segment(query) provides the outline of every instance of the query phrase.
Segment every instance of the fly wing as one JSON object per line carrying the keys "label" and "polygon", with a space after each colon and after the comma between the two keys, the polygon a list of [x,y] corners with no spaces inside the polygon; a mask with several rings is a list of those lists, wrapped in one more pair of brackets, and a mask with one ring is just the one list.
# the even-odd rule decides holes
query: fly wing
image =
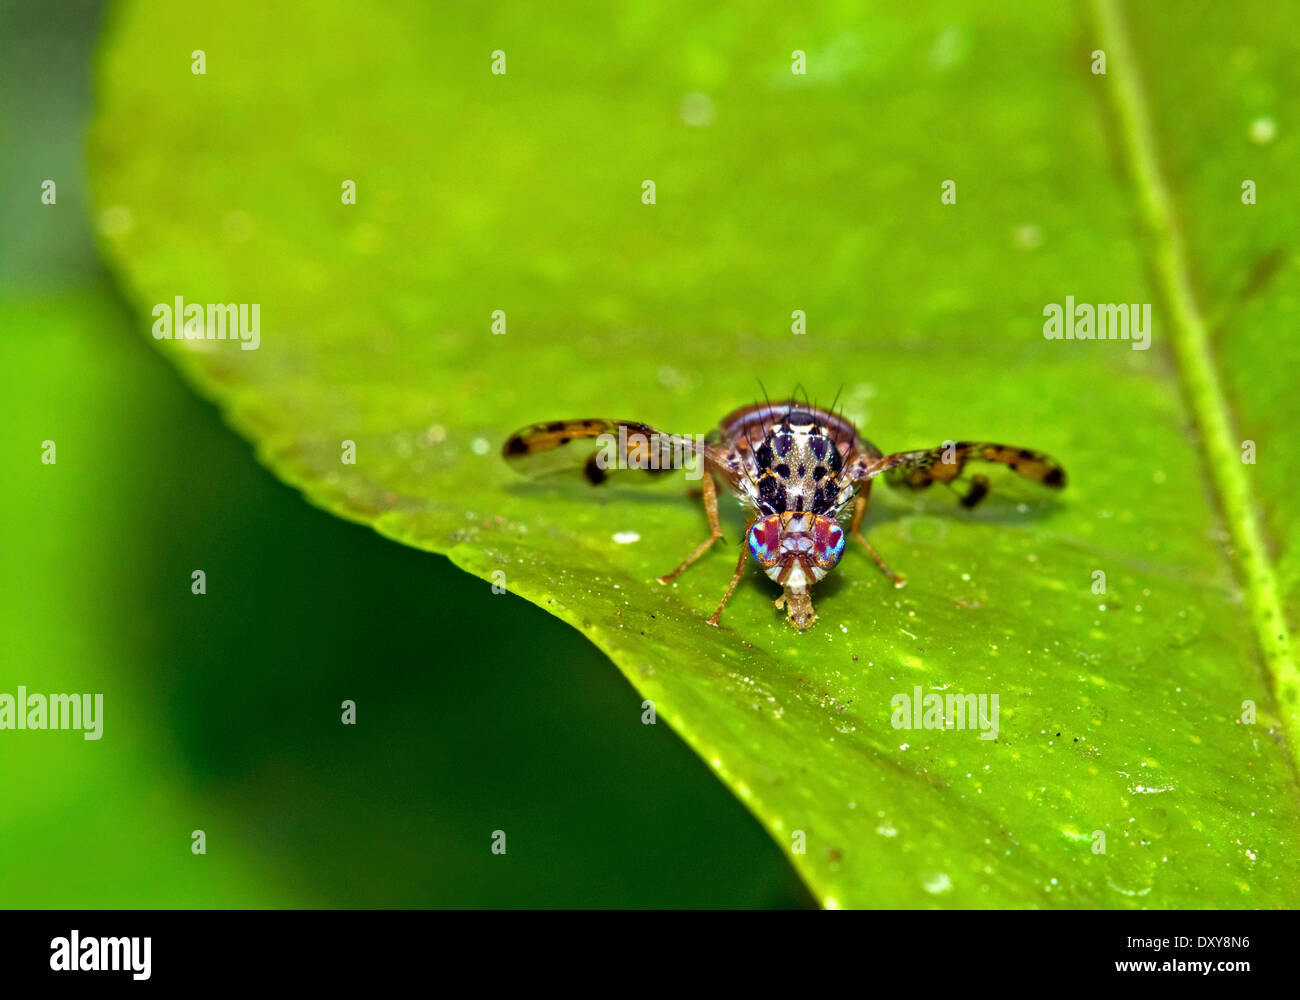
{"label": "fly wing", "polygon": [[[935,448],[898,453],[884,457],[856,456],[849,469],[849,476],[853,481],[868,480],[884,473],[887,484],[893,488],[924,489],[937,482],[950,485],[962,476],[968,462],[977,461],[1004,465],[1023,477],[1055,489],[1066,486],[1066,472],[1058,461],[1043,452],[996,443],[963,441],[946,443]],[[975,473],[970,476],[970,486],[960,500],[964,506],[973,507],[987,495],[990,481],[983,474]]]}
{"label": "fly wing", "polygon": [[586,418],[533,424],[517,431],[506,440],[502,449],[502,457],[522,474],[532,477],[579,471],[594,485],[604,482],[610,472],[626,469],[657,473],[686,468],[701,460],[708,469],[726,478],[723,456],[705,443],[688,436],[665,433],[640,422],[599,418]]}

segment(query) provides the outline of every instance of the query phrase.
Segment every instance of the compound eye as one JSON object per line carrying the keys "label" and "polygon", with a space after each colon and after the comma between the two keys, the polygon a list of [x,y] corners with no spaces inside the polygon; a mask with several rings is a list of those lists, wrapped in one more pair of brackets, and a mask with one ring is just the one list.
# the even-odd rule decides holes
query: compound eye
{"label": "compound eye", "polygon": [[751,529],[748,535],[749,548],[755,560],[765,567],[772,567],[778,562],[780,543],[779,518],[771,517],[758,522]]}
{"label": "compound eye", "polygon": [[814,533],[813,557],[818,566],[824,569],[830,569],[839,562],[845,547],[845,535],[839,524],[828,518],[819,518],[815,524]]}

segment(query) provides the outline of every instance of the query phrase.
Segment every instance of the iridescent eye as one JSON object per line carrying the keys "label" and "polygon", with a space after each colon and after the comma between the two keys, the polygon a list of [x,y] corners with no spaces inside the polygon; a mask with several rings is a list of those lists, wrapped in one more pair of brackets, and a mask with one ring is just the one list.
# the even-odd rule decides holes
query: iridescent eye
{"label": "iridescent eye", "polygon": [[813,556],[818,566],[824,569],[829,569],[835,566],[842,556],[845,545],[845,535],[838,523],[829,518],[817,518],[813,530],[814,543]]}
{"label": "iridescent eye", "polygon": [[780,544],[779,517],[769,517],[755,524],[748,533],[748,543],[752,554],[757,562],[766,567],[774,566],[778,560]]}

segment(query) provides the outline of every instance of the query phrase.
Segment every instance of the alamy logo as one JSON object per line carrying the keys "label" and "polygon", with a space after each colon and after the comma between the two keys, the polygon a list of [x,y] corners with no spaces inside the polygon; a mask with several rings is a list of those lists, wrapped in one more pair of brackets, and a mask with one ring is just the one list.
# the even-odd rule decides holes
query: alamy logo
{"label": "alamy logo", "polygon": [[199,340],[241,340],[241,350],[256,350],[260,345],[260,304],[210,304],[184,303],[183,297],[177,295],[173,303],[159,303],[152,308],[155,319],[152,329],[154,339]]}
{"label": "alamy logo", "polygon": [[891,724],[895,729],[915,729],[948,730],[979,729],[981,740],[997,740],[999,728],[999,700],[997,694],[942,694],[935,691],[924,695],[921,686],[915,686],[911,697],[905,693],[895,694],[891,700],[892,713]]}
{"label": "alamy logo", "polygon": [[1067,296],[1064,306],[1052,302],[1043,308],[1043,314],[1047,319],[1043,327],[1044,338],[1051,340],[1132,340],[1132,350],[1148,350],[1151,337],[1151,304],[1075,304],[1074,296]]}
{"label": "alamy logo", "polygon": [[19,684],[16,696],[8,693],[0,693],[0,730],[82,730],[84,740],[99,740],[102,736],[103,710],[103,694],[28,694],[26,687]]}
{"label": "alamy logo", "polygon": [[595,466],[602,470],[633,469],[653,471],[686,470],[686,480],[701,480],[704,474],[704,465],[700,455],[704,445],[704,437],[700,435],[683,435],[645,434],[635,430],[629,434],[627,426],[620,426],[617,437],[606,432],[595,439],[599,449],[593,456]]}
{"label": "alamy logo", "polygon": [[50,968],[55,971],[130,971],[135,981],[149,980],[151,974],[151,937],[92,937],[82,938],[79,931],[74,928],[68,937],[55,937],[51,942]]}

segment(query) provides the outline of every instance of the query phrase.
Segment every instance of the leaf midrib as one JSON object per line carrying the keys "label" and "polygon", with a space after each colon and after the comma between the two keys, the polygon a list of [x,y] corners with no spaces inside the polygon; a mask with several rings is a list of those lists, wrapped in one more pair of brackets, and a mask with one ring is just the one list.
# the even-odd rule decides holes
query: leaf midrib
{"label": "leaf midrib", "polygon": [[1111,86],[1105,88],[1118,124],[1119,152],[1133,186],[1143,235],[1140,249],[1170,310],[1169,336],[1176,365],[1195,422],[1201,427],[1207,475],[1238,555],[1245,593],[1266,673],[1271,681],[1294,775],[1300,776],[1300,680],[1277,578],[1258,516],[1253,486],[1241,459],[1230,410],[1212,355],[1206,321],[1195,301],[1187,255],[1174,219],[1172,194],[1161,173],[1148,106],[1118,0],[1090,0],[1099,43],[1107,54]]}

